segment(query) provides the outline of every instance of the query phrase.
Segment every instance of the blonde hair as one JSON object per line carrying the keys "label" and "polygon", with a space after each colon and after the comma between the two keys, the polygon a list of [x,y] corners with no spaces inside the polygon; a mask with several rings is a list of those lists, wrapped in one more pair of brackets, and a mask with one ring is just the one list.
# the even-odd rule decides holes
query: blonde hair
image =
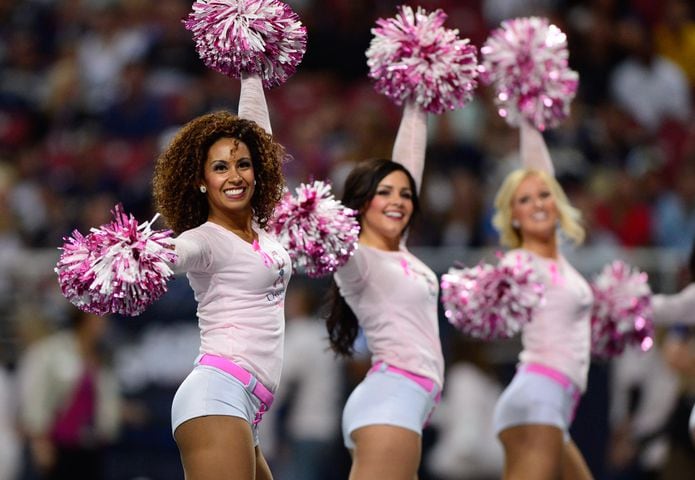
{"label": "blonde hair", "polygon": [[585,230],[581,223],[581,212],[571,205],[563,189],[554,177],[543,171],[532,169],[517,169],[508,174],[497,193],[494,203],[496,211],[492,220],[493,225],[500,235],[500,244],[512,248],[517,248],[521,246],[523,239],[520,231],[512,226],[512,201],[519,186],[526,178],[535,175],[545,182],[554,198],[559,214],[559,225],[561,230],[577,245],[581,244],[585,237]]}

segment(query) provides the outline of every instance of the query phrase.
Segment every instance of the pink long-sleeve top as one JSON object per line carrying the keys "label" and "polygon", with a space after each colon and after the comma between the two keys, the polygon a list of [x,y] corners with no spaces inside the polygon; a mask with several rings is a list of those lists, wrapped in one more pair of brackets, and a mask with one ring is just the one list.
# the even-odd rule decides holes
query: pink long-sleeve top
{"label": "pink long-sleeve top", "polygon": [[[436,275],[422,262],[409,252],[402,241],[398,251],[385,251],[361,244],[346,265],[337,271],[334,277],[342,295],[357,317],[365,335],[369,349],[372,354],[372,363],[382,361],[433,380],[441,389],[443,385],[444,365],[438,326],[438,283]],[[414,178],[419,190],[425,161],[427,114],[412,104],[406,104],[393,151],[393,160],[405,166]]]}
{"label": "pink long-sleeve top", "polygon": [[433,380],[442,388],[444,365],[439,336],[437,312],[438,285],[436,275],[402,245],[399,251],[384,251],[361,244],[346,265],[335,274],[335,279],[342,295],[359,320],[372,356],[372,363],[382,361]]}
{"label": "pink long-sleeve top", "polygon": [[175,268],[177,272],[185,272],[198,303],[197,313],[201,340],[200,352],[221,356],[231,360],[255,375],[270,391],[275,391],[279,383],[282,366],[284,337],[284,296],[291,273],[290,257],[281,245],[266,232],[254,226],[259,241],[250,244],[223,227],[210,221],[184,232],[174,240],[178,258]]}
{"label": "pink long-sleeve top", "polygon": [[590,318],[593,295],[587,281],[560,255],[557,259],[545,258],[523,249],[516,249],[506,253],[504,262],[516,262],[517,255],[529,256],[536,272],[545,286],[543,302],[534,310],[532,321],[523,327],[521,339],[523,348],[519,356],[520,363],[538,363],[555,369],[563,373],[583,392],[586,388],[588,371],[590,363],[591,341]]}

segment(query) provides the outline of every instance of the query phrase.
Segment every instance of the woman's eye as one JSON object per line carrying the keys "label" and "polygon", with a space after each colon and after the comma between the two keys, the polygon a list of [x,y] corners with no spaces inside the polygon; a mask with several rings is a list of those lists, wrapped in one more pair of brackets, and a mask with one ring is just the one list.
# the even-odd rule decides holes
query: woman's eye
{"label": "woman's eye", "polygon": [[225,164],[221,163],[215,163],[217,164],[213,164],[212,169],[216,172],[224,171],[228,168],[227,167]]}
{"label": "woman's eye", "polygon": [[375,193],[378,195],[383,196],[388,196],[390,193],[390,191],[386,190],[379,190]]}
{"label": "woman's eye", "polygon": [[243,160],[238,163],[238,168],[246,169],[251,168],[252,164],[253,163],[249,160]]}
{"label": "woman's eye", "polygon": [[523,204],[527,203],[529,201],[530,197],[526,196],[524,196],[518,199],[518,203]]}
{"label": "woman's eye", "polygon": [[541,191],[540,197],[544,199],[550,197],[550,192],[546,191],[542,192]]}
{"label": "woman's eye", "polygon": [[410,192],[402,192],[401,195],[402,198],[407,199],[412,199],[412,193]]}

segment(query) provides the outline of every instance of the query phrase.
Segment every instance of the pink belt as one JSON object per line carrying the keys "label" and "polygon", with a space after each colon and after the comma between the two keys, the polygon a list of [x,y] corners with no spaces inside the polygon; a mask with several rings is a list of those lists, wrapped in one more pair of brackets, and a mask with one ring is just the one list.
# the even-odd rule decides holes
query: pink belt
{"label": "pink belt", "polygon": [[[415,374],[406,370],[387,364],[382,361],[378,361],[369,370],[368,374],[378,371],[389,371],[403,376],[413,381],[422,387],[426,391],[429,393],[433,392],[437,386],[433,380],[429,378]],[[438,401],[441,392],[439,392],[435,400]]]}
{"label": "pink belt", "polygon": [[257,397],[261,402],[261,406],[253,423],[255,425],[259,423],[263,414],[270,408],[274,400],[274,396],[271,391],[264,386],[256,377],[246,370],[230,360],[222,357],[209,354],[203,354],[199,359],[197,363],[201,365],[211,366],[227,373],[243,383],[245,387],[250,388],[253,395]]}
{"label": "pink belt", "polygon": [[550,367],[536,363],[528,363],[523,365],[519,368],[523,371],[539,374],[550,378],[561,385],[565,389],[576,388],[573,382],[564,374]]}
{"label": "pink belt", "polygon": [[573,403],[570,421],[574,419],[581,395],[579,388],[564,374],[561,372],[545,365],[536,363],[528,363],[520,366],[519,370],[548,377],[560,385],[572,395]]}

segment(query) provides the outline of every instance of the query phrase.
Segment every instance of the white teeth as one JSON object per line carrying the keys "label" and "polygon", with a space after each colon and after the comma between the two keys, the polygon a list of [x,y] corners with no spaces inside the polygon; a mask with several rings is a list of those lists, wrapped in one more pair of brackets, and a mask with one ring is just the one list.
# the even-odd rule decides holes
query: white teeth
{"label": "white teeth", "polygon": [[403,213],[397,212],[385,212],[385,215],[390,218],[402,219],[404,217]]}
{"label": "white teeth", "polygon": [[545,220],[548,218],[548,214],[545,212],[536,212],[532,214],[532,218],[535,220]]}
{"label": "white teeth", "polygon": [[243,188],[236,188],[232,189],[224,190],[224,192],[225,194],[234,196],[239,195],[243,192]]}

